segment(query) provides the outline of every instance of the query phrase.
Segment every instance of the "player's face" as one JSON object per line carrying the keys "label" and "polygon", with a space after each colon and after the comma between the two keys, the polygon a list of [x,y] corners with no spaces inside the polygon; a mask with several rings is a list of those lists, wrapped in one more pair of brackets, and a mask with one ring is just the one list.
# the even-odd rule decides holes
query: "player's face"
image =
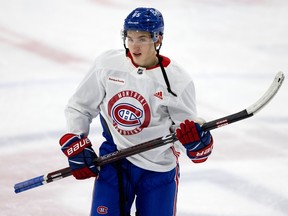
{"label": "player's face", "polygon": [[152,41],[151,34],[147,32],[128,31],[127,33],[126,44],[127,45],[132,57],[134,62],[138,65],[144,67],[150,67],[154,66],[158,64],[158,59],[156,55],[156,52],[153,40]]}

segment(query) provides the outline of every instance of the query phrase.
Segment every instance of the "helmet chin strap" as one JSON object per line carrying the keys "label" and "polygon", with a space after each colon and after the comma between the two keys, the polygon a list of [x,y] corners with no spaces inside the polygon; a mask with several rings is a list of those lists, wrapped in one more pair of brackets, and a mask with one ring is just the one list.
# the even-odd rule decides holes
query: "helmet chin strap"
{"label": "helmet chin strap", "polygon": [[126,56],[128,56],[129,49],[126,47],[125,40],[123,40],[123,44],[125,49]]}
{"label": "helmet chin strap", "polygon": [[160,55],[159,53],[162,45],[162,42],[161,42],[158,49],[157,50],[156,43],[154,43],[154,46],[157,53],[156,55],[158,59],[159,63],[162,73],[164,79],[167,87],[168,92],[174,96],[177,97],[177,94],[172,91],[171,88],[169,80],[166,72],[162,62],[163,60],[163,59]]}

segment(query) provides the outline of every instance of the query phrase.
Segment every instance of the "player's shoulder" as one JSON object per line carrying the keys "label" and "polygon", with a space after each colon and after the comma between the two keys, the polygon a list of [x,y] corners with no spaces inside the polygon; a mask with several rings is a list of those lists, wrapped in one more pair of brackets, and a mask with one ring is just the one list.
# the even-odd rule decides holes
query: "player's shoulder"
{"label": "player's shoulder", "polygon": [[[190,74],[193,72],[191,71],[188,72],[185,68],[174,59],[173,58],[169,58],[169,65],[168,63],[165,68],[165,65],[166,64],[163,64],[169,80],[171,84],[172,90],[176,91],[179,95],[187,88],[194,88],[194,85],[193,80]],[[165,57],[164,55],[163,59],[164,63],[165,61],[167,62],[168,57]]]}
{"label": "player's shoulder", "polygon": [[178,63],[175,59],[166,57],[164,55],[164,57],[163,59],[165,60],[165,58],[170,60],[168,61],[167,59],[166,61],[170,63],[166,65],[166,68],[164,64],[164,67],[167,72],[168,77],[169,75],[174,77],[174,76],[181,79],[186,79],[188,82],[191,78],[190,75],[185,68]]}
{"label": "player's shoulder", "polygon": [[98,66],[99,67],[108,67],[112,65],[117,64],[125,59],[125,50],[123,49],[111,49],[106,51],[105,51],[98,56],[95,61],[95,62]]}

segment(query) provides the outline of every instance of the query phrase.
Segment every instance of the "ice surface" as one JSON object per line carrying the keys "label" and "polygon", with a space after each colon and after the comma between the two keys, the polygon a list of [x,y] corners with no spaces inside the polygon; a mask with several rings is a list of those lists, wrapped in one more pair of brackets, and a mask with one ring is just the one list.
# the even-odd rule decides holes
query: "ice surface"
{"label": "ice surface", "polygon": [[[7,216],[52,215],[56,216],[89,215],[93,180],[77,181],[71,177],[15,195],[13,189],[14,184],[67,166],[66,158],[62,154],[57,143],[59,138],[65,131],[64,106],[83,76],[89,69],[94,58],[103,51],[113,48],[122,48],[120,33],[124,19],[131,10],[139,6],[150,6],[158,8],[163,14],[165,19],[165,32],[162,53],[176,60],[191,73],[196,86],[199,115],[209,121],[244,109],[257,100],[267,89],[278,71],[283,71],[287,77],[288,65],[288,2],[284,0],[171,0],[162,1],[140,0],[136,1],[96,0],[79,1],[75,0],[28,0],[22,1],[12,0],[6,1],[0,0],[0,102],[1,106],[0,165],[0,215]],[[272,102],[254,117],[214,131],[215,149],[208,161],[203,164],[193,164],[182,154],[181,159],[181,176],[178,200],[178,216],[281,216],[288,215],[288,149],[287,145],[288,117],[288,86],[286,81]],[[102,142],[98,120],[93,121],[91,138],[95,146]]]}

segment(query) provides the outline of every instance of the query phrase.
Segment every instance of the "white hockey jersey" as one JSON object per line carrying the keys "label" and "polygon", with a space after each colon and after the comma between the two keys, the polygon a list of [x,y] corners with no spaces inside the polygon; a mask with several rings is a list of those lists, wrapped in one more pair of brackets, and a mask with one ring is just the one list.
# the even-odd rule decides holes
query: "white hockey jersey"
{"label": "white hockey jersey", "polygon": [[[167,87],[160,66],[149,68],[137,67],[133,62],[131,58],[127,57],[124,50],[111,50],[104,53],[97,58],[91,70],[86,76],[74,94],[69,101],[65,111],[67,122],[68,132],[79,134],[84,133],[88,135],[91,121],[100,113],[106,121],[110,131],[117,146],[118,150],[133,146],[134,145],[169,134],[173,121],[177,126],[186,119],[196,119],[195,91],[193,82],[186,72],[173,61],[164,57],[163,63],[173,92],[177,94],[177,98],[168,92]],[[164,172],[173,169],[176,165],[176,155],[170,144],[126,158],[137,166],[149,170]]]}

